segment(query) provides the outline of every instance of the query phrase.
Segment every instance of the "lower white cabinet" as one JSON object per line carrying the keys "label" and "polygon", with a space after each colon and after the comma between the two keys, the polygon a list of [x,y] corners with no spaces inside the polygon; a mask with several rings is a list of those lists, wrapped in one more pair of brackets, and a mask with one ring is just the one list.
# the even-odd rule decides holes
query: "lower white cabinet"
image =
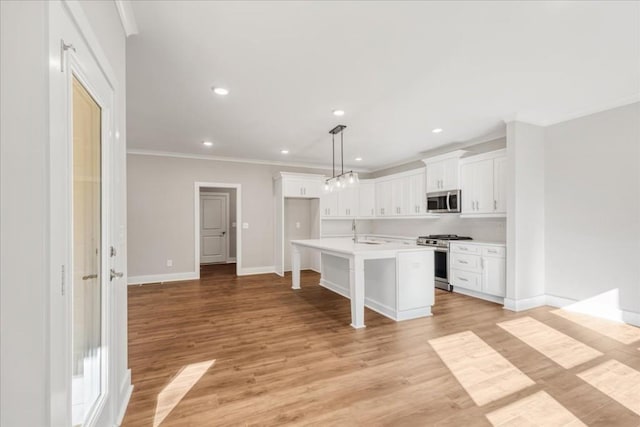
{"label": "lower white cabinet", "polygon": [[450,280],[455,289],[456,287],[470,290],[493,296],[504,297],[506,288],[506,249],[503,245],[468,242],[460,243],[450,242]]}

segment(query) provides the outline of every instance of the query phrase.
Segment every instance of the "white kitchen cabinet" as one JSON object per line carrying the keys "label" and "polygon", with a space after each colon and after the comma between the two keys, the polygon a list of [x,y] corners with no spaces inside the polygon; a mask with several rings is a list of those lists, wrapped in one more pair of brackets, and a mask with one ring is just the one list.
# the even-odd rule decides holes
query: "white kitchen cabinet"
{"label": "white kitchen cabinet", "polygon": [[332,192],[325,192],[321,195],[320,200],[320,213],[322,217],[334,217],[339,215],[338,204],[338,191]]}
{"label": "white kitchen cabinet", "polygon": [[462,209],[462,214],[469,215],[483,215],[506,214],[506,158],[502,149],[498,151],[463,159],[460,166]]}
{"label": "white kitchen cabinet", "polygon": [[408,201],[408,194],[407,177],[397,177],[391,181],[391,205],[392,209],[391,216],[396,216],[407,215],[407,208],[406,201]]}
{"label": "white kitchen cabinet", "polygon": [[384,217],[385,216],[391,216],[393,211],[392,207],[393,203],[392,196],[392,180],[387,180],[385,181],[380,181],[376,182],[375,187],[375,192],[376,214],[378,216]]}
{"label": "white kitchen cabinet", "polygon": [[358,215],[359,196],[358,187],[356,186],[352,186],[343,189],[337,192],[338,200],[338,216],[345,217],[354,217]]}
{"label": "white kitchen cabinet", "polygon": [[283,191],[283,196],[290,198],[320,198],[322,191],[322,181],[318,178],[301,178],[285,175],[284,174],[282,179]]}
{"label": "white kitchen cabinet", "polygon": [[496,296],[504,297],[506,290],[506,262],[504,257],[492,256],[485,256],[483,255],[481,260],[483,273],[482,274],[482,292]]}
{"label": "white kitchen cabinet", "polygon": [[370,181],[365,181],[361,180],[359,185],[358,194],[358,216],[363,217],[374,217],[376,213],[375,196],[375,183]]}
{"label": "white kitchen cabinet", "polygon": [[426,203],[425,180],[425,172],[421,170],[421,172],[408,177],[408,201],[407,205],[408,215],[422,215],[426,214]]}
{"label": "white kitchen cabinet", "polygon": [[506,189],[507,169],[507,157],[505,156],[494,159],[494,177],[493,186],[494,208],[494,213],[506,213],[507,211]]}
{"label": "white kitchen cabinet", "polygon": [[450,248],[450,266],[451,284],[455,287],[471,290],[494,297],[504,297],[506,290],[506,249],[504,245],[486,244],[471,242],[460,243],[451,241]]}
{"label": "white kitchen cabinet", "polygon": [[426,166],[426,193],[456,190],[460,188],[459,177],[459,158],[466,152],[463,150],[459,150],[443,155],[423,160]]}

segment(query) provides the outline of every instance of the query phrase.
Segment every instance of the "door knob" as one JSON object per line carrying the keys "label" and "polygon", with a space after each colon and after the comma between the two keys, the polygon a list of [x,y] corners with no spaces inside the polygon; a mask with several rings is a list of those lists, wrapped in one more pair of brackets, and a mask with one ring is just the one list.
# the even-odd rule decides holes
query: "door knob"
{"label": "door knob", "polygon": [[111,281],[115,278],[121,278],[123,277],[123,273],[121,272],[116,272],[112,267],[110,270],[110,281]]}
{"label": "door knob", "polygon": [[223,231],[222,234],[222,236],[225,236],[226,235],[226,231]]}

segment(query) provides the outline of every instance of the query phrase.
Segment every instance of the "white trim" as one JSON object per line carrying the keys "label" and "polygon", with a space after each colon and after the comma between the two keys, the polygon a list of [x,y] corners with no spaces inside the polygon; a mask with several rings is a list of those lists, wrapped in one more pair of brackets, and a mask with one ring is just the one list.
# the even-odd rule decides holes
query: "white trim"
{"label": "white trim", "polygon": [[546,295],[541,295],[529,298],[521,299],[517,299],[504,298],[504,309],[517,312],[527,310],[533,308],[540,307],[546,305]]}
{"label": "white trim", "polygon": [[241,184],[227,183],[205,182],[196,181],[194,184],[194,258],[194,274],[200,279],[200,223],[199,219],[200,215],[200,188],[213,188],[236,189],[236,228],[236,275],[240,276],[242,269],[242,188]]}
{"label": "white trim", "polygon": [[387,305],[383,304],[371,299],[372,298],[365,297],[365,306],[371,310],[376,312],[392,320],[397,321],[395,309]]}
{"label": "white trim", "polygon": [[236,274],[239,276],[257,275],[262,274],[266,274],[275,273],[275,271],[274,266],[263,266],[261,267],[251,267],[243,268]]}
{"label": "white trim", "polygon": [[323,278],[320,278],[319,285],[335,293],[350,300],[349,289],[340,285],[336,283]]}
{"label": "white trim", "polygon": [[133,391],[134,386],[131,383],[131,369],[127,369],[123,378],[120,385],[120,391],[119,395],[121,399],[117,407],[118,408],[116,416],[116,425],[120,426],[125,416],[128,404]]}
{"label": "white trim", "polygon": [[398,311],[397,317],[396,321],[400,321],[411,320],[432,316],[431,306],[426,306],[428,307],[423,307],[412,309],[402,311]]}
{"label": "white trim", "polygon": [[[312,163],[292,162],[273,161],[256,159],[220,156],[205,155],[173,152],[139,149],[128,149],[126,154],[133,155],[156,156],[165,157],[191,159],[200,160],[217,161],[264,165],[291,167],[297,167],[327,171],[331,170],[331,165],[316,164]],[[354,171],[366,173],[371,172],[367,169],[353,169]]]}
{"label": "white trim", "polygon": [[508,214],[504,213],[488,213],[486,214],[461,214],[460,213],[459,218],[463,219],[476,218],[506,218]]}
{"label": "white trim", "polygon": [[495,150],[474,155],[462,158],[461,158],[459,162],[460,166],[470,163],[473,163],[479,161],[488,160],[492,160],[498,158],[502,158],[507,156],[506,147],[501,149]]}
{"label": "white trim", "polygon": [[228,257],[226,261],[227,264],[236,263],[236,257]]}
{"label": "white trim", "polygon": [[476,298],[495,303],[503,305],[504,303],[504,298],[483,293],[475,291],[454,286],[452,291],[460,294]]}
{"label": "white trim", "polygon": [[426,165],[433,163],[451,159],[460,158],[468,151],[463,149],[459,149],[457,150],[451,151],[443,154],[430,157],[422,159],[422,162]]}
{"label": "white trim", "polygon": [[[221,196],[225,198],[226,210],[226,216],[227,230],[224,235],[225,241],[226,250],[225,257],[224,261],[219,262],[229,263],[230,247],[230,239],[229,237],[231,232],[229,229],[230,211],[230,193],[206,192],[200,191],[199,196],[201,200],[203,196],[211,195],[216,196]],[[202,238],[200,224],[198,224],[198,243],[200,246]],[[200,260],[200,265],[209,263],[203,263]],[[238,224],[236,222],[236,228],[238,228]]]}
{"label": "white trim", "polygon": [[195,280],[199,279],[199,275],[192,272],[181,272],[179,273],[158,274],[152,275],[130,276],[128,279],[128,285],[137,285],[155,283],[163,283],[179,281],[186,281]]}
{"label": "white trim", "polygon": [[[562,308],[580,302],[578,300],[562,297],[551,295],[546,295],[546,305],[554,307]],[[620,316],[624,322],[632,325],[640,327],[640,313],[621,309],[618,309]]]}
{"label": "white trim", "polygon": [[132,5],[130,0],[114,0],[124,31],[126,37],[133,35],[140,33],[139,32]]}

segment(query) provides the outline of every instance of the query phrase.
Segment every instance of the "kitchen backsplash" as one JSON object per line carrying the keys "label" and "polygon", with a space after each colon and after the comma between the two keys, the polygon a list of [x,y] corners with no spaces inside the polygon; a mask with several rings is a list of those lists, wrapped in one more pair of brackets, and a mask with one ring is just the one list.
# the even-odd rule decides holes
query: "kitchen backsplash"
{"label": "kitchen backsplash", "polygon": [[[357,220],[358,234],[373,234],[414,237],[432,234],[457,234],[463,236],[471,236],[474,240],[485,241],[493,241],[506,242],[506,218],[461,218],[454,216],[443,216],[435,219],[392,219],[370,220]],[[351,220],[326,220],[322,222],[322,236],[351,234]]]}

